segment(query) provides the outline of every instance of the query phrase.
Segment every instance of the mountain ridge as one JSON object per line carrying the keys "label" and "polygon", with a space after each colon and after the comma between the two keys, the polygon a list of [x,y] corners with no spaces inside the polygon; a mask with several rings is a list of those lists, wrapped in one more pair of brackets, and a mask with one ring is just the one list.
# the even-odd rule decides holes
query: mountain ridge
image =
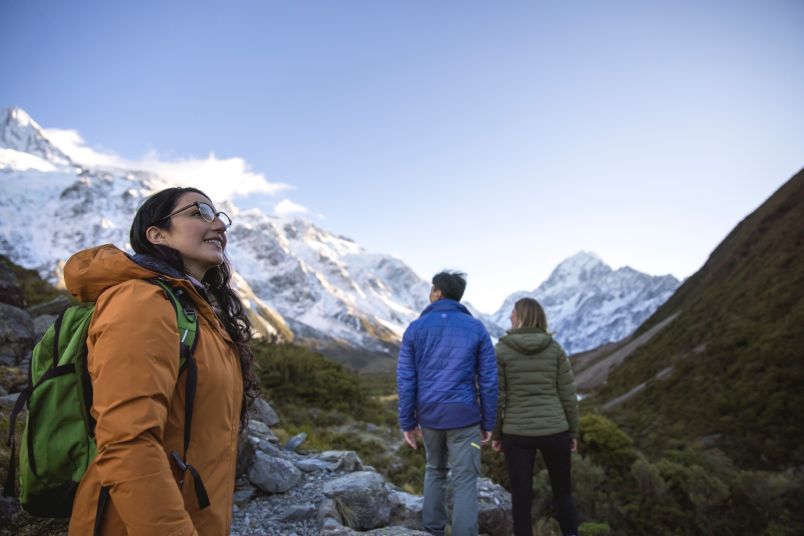
{"label": "mountain ridge", "polygon": [[685,281],[674,295],[634,333],[638,336],[672,318],[667,325],[608,374],[608,380],[590,400],[605,406],[643,383],[646,387],[611,409],[611,414],[645,444],[659,450],[674,440],[705,440],[721,448],[744,468],[779,469],[804,466],[804,432],[799,424],[804,421],[804,352],[804,298],[801,291],[804,283],[804,169],[790,179],[753,212],[738,223],[712,253],[701,269]]}
{"label": "mountain ridge", "polygon": [[555,333],[555,337],[570,354],[589,350],[606,343],[618,341],[631,333],[673,294],[679,283],[672,275],[653,276],[639,272],[628,266],[614,270],[593,253],[582,251],[561,262],[551,273],[548,278],[533,291],[518,291],[508,296],[499,310],[491,316],[499,326],[510,325],[508,318],[515,302],[524,297],[534,298],[544,307],[548,321],[548,329]]}
{"label": "mountain ridge", "polygon": [[[348,346],[372,355],[394,356],[405,327],[426,308],[430,285],[401,260],[386,254],[368,252],[352,239],[329,232],[308,221],[265,214],[257,209],[241,210],[231,201],[223,201],[219,206],[234,218],[227,251],[255,311],[268,311],[257,324],[272,325],[277,333],[295,332],[320,348],[321,343],[338,353]],[[153,192],[175,184],[152,172],[81,163],[81,155],[66,155],[47,139],[46,132],[19,108],[0,110],[0,175],[0,252],[19,264],[34,269],[54,283],[61,280],[60,266],[75,251],[107,242],[127,250],[130,219],[144,199]],[[472,314],[484,322],[493,338],[502,336],[508,327],[507,319],[501,324],[466,303]],[[570,278],[581,277],[570,269],[579,259],[570,258],[555,271]],[[613,337],[632,327],[627,321],[615,327],[609,322],[599,329],[615,329]],[[562,325],[558,316],[550,315],[562,335],[575,328]],[[576,337],[572,336],[568,345],[570,350]]]}

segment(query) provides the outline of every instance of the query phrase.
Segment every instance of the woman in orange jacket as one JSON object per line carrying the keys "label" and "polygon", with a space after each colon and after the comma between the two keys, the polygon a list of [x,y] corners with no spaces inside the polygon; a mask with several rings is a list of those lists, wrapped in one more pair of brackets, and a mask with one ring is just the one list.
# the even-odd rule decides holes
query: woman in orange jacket
{"label": "woman in orange jacket", "polygon": [[[131,257],[110,244],[76,253],[65,265],[65,284],[79,300],[97,302],[88,337],[88,368],[93,389],[92,415],[96,422],[97,455],[85,474],[75,496],[69,530],[69,536],[99,534],[104,536],[203,535],[226,536],[230,531],[238,432],[245,422],[247,401],[255,396],[257,383],[253,377],[249,347],[250,325],[240,301],[230,285],[231,269],[225,256],[226,232],[231,221],[225,213],[217,212],[207,196],[194,188],[170,188],[153,195],[139,208],[131,227],[130,242],[136,254]],[[199,321],[194,353],[196,388],[193,404],[187,404],[187,372],[180,371],[179,352],[180,338],[175,308],[162,289],[148,280],[159,277],[190,301]],[[186,415],[192,415],[189,442],[184,441]]]}

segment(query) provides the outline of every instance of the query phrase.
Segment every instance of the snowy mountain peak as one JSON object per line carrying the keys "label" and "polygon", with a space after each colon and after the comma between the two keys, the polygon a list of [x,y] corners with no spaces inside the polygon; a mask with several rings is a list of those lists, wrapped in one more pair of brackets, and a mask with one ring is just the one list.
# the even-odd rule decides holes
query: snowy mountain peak
{"label": "snowy mountain peak", "polygon": [[589,281],[604,276],[613,270],[603,262],[599,256],[591,252],[581,251],[563,261],[556,267],[548,278],[543,284],[551,287],[562,286],[575,286],[585,281]]}
{"label": "snowy mountain peak", "polygon": [[579,251],[578,253],[561,261],[556,267],[556,271],[571,272],[578,273],[595,269],[596,268],[601,265],[605,265],[604,261],[597,254],[590,251]]}
{"label": "snowy mountain peak", "polygon": [[509,296],[501,307],[493,316],[493,320],[501,327],[507,329],[510,323],[509,316],[515,302],[524,297],[530,297],[539,301],[546,311],[549,329],[569,353],[587,350],[608,342],[616,341],[630,334],[672,294],[680,283],[671,276],[653,276],[639,272],[628,266],[614,270],[603,262],[596,254],[582,251],[561,262],[544,282],[535,291],[519,291]]}
{"label": "snowy mountain peak", "polygon": [[[287,339],[290,329],[302,340],[324,341],[333,347],[366,349],[392,355],[404,329],[427,304],[429,285],[400,260],[384,254],[370,254],[352,240],[329,232],[306,220],[268,215],[257,209],[240,211],[230,199],[218,206],[233,218],[227,250],[237,274],[236,285],[255,326],[265,335]],[[55,283],[61,276],[59,268],[76,251],[108,242],[126,250],[131,219],[146,196],[173,184],[158,175],[119,167],[62,165],[57,162],[72,163],[47,140],[47,131],[43,131],[23,110],[13,108],[1,110],[2,140],[0,151],[0,254],[27,268],[34,269]]]}
{"label": "snowy mountain peak", "polygon": [[[218,206],[233,218],[227,251],[238,274],[237,288],[257,328],[267,337],[289,338],[290,329],[302,341],[322,342],[322,347],[359,349],[381,352],[392,358],[405,327],[427,306],[430,285],[401,260],[381,253],[369,253],[353,240],[331,233],[308,221],[268,215],[257,209],[240,210],[229,200]],[[145,197],[174,183],[156,174],[109,166],[79,166],[52,143],[42,129],[20,108],[0,108],[0,253],[57,283],[64,261],[78,250],[108,242],[126,249],[131,219]],[[673,277],[656,278],[628,269],[613,271],[594,253],[581,252],[562,262],[536,291],[512,294],[494,318],[472,311],[498,337],[508,327],[511,308],[517,298],[534,295],[547,310],[550,328],[570,353],[627,335],[672,293],[678,283]]]}
{"label": "snowy mountain peak", "polygon": [[17,107],[0,108],[0,148],[10,149],[40,158],[52,164],[67,165],[72,163],[71,159],[49,141],[38,124],[23,110]]}

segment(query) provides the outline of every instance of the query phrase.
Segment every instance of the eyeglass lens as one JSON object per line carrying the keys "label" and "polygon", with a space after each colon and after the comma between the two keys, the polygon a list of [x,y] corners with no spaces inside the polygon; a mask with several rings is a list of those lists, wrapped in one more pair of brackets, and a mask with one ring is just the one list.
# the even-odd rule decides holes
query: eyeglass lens
{"label": "eyeglass lens", "polygon": [[210,222],[214,221],[215,217],[218,216],[227,228],[232,224],[231,220],[226,213],[222,212],[215,213],[213,209],[208,204],[204,203],[198,203],[199,212],[205,221]]}

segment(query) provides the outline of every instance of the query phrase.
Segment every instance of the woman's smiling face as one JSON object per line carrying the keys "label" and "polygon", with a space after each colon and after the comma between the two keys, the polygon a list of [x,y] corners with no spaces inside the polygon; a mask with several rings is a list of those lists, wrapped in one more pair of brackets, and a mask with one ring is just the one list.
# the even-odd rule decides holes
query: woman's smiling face
{"label": "woman's smiling face", "polygon": [[216,212],[214,206],[210,200],[203,195],[195,192],[187,192],[179,197],[172,210],[191,205],[187,208],[171,216],[169,229],[160,229],[154,226],[149,229],[148,237],[151,242],[170,247],[176,250],[182,255],[184,266],[188,273],[200,281],[208,270],[223,263],[226,244],[226,225],[217,217],[211,222],[205,221],[194,203],[206,203]]}

